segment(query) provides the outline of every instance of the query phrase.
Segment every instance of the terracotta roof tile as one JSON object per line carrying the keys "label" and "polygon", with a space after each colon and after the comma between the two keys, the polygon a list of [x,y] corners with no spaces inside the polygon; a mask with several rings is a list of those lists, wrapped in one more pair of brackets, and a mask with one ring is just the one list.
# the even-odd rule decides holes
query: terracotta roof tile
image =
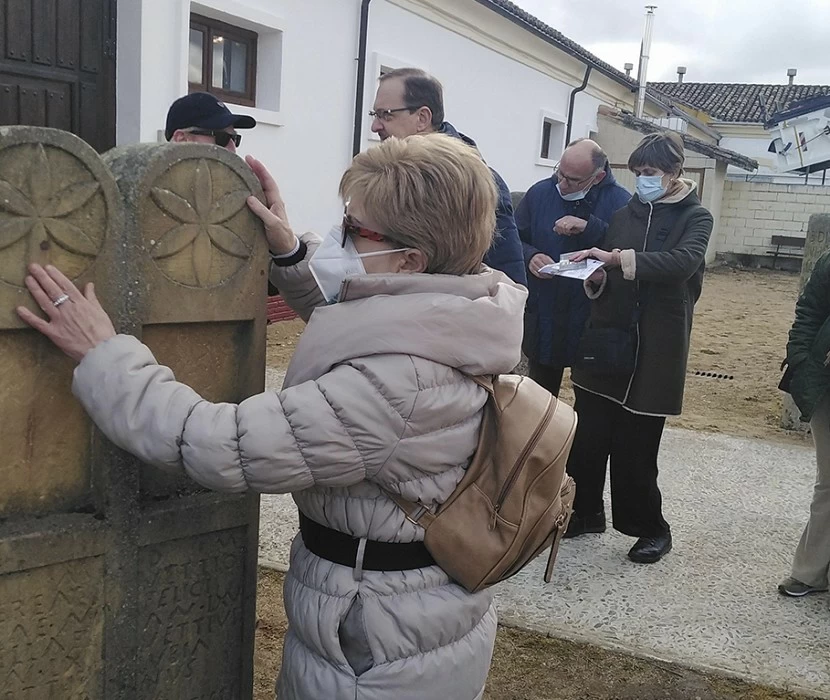
{"label": "terracotta roof tile", "polygon": [[830,95],[830,85],[779,85],[712,83],[678,83],[656,82],[649,83],[649,87],[677,102],[709,114],[715,121],[764,123],[764,115],[761,103],[765,105],[768,116],[789,108],[791,104],[820,95]]}

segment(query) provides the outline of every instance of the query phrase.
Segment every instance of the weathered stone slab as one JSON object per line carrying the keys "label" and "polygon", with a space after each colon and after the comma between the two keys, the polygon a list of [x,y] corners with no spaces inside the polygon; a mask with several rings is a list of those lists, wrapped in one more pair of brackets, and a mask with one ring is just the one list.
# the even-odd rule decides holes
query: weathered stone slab
{"label": "weathered stone slab", "polygon": [[803,290],[819,257],[830,249],[830,214],[813,214],[809,220],[801,271],[799,292]]}
{"label": "weathered stone slab", "polygon": [[28,263],[55,264],[76,282],[96,281],[103,304],[112,303],[111,289],[105,279],[114,258],[113,232],[123,225],[121,200],[112,176],[91,147],[66,132],[26,127],[1,127],[0,132],[0,398],[0,444],[4,450],[0,463],[0,518],[22,512],[41,513],[89,506],[91,495],[89,456],[92,428],[65,382],[73,363],[18,319],[14,309],[19,305],[37,308],[23,284]]}
{"label": "weathered stone slab", "polygon": [[[266,285],[268,258],[261,224],[246,206],[246,198],[260,186],[243,160],[221,148],[191,144],[162,146],[141,144],[113,150],[103,157],[117,178],[129,210],[137,213],[127,224],[130,240],[135,242],[131,254],[134,277],[143,281],[133,298],[133,316],[142,328],[137,330],[159,360],[211,401],[239,401],[264,383],[264,315],[259,314],[258,302]],[[191,492],[197,487],[185,477],[175,477],[148,466],[140,474],[142,493],[148,499]]]}
{"label": "weathered stone slab", "polygon": [[211,494],[186,478],[154,470],[115,448],[97,433],[70,392],[73,363],[18,319],[13,309],[21,303],[35,308],[22,282],[29,262],[54,263],[79,284],[92,280],[118,331],[139,335],[177,375],[211,401],[239,401],[263,388],[267,252],[260,222],[246,209],[245,198],[261,190],[244,161],[217,147],[144,145],[114,150],[102,159],[76,137],[49,129],[0,127],[0,446],[0,699],[251,698],[258,517],[258,497]]}

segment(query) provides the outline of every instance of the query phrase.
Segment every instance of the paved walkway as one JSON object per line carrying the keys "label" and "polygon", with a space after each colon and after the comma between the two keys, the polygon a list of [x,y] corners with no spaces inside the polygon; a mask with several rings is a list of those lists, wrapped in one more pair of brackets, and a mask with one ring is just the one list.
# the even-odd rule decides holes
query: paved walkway
{"label": "paved walkway", "polygon": [[[830,698],[830,593],[797,600],[781,598],[775,586],[786,573],[807,513],[814,474],[813,452],[806,448],[670,429],[665,435],[661,461],[665,513],[674,530],[674,551],[657,565],[635,565],[624,556],[634,540],[610,531],[602,535],[589,535],[563,543],[552,583],[543,584],[544,556],[497,589],[501,623],[697,668],[737,675],[757,682]],[[296,511],[289,497],[263,497],[260,554],[263,562],[286,565],[289,542],[296,532]]]}

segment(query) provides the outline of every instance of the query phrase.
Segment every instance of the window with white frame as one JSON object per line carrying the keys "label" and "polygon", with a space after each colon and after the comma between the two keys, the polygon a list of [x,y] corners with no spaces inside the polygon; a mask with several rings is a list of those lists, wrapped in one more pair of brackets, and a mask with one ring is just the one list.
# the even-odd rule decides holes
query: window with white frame
{"label": "window with white frame", "polygon": [[558,162],[564,149],[564,144],[566,125],[563,120],[554,115],[544,112],[543,111],[542,116],[540,134],[538,164],[553,166]]}
{"label": "window with white frame", "polygon": [[204,16],[191,13],[188,76],[189,92],[209,92],[222,100],[253,107],[256,103],[257,33]]}
{"label": "window with white frame", "polygon": [[[189,92],[202,91],[213,93],[224,102],[245,108],[239,111],[254,116],[259,123],[282,125],[281,106],[284,20],[268,11],[234,0],[191,0],[184,5],[189,23],[186,47],[187,84]],[[257,71],[257,66],[267,66],[268,70]]]}

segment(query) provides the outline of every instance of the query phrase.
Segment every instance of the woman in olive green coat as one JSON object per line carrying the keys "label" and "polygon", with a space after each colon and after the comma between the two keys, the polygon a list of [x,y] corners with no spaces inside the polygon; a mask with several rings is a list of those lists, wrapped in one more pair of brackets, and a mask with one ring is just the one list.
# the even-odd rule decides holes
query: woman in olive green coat
{"label": "woman in olive green coat", "polygon": [[574,513],[567,537],[606,530],[603,497],[606,467],[610,456],[613,525],[616,530],[638,539],[627,555],[633,561],[644,564],[659,561],[672,547],[671,530],[662,513],[662,497],[657,482],[657,458],[666,417],[681,413],[694,306],[701,292],[707,247],[714,219],[700,203],[696,183],[681,177],[684,160],[684,144],[676,133],[662,132],[648,135],[634,151],[627,164],[637,177],[636,196],[611,219],[602,249],[593,248],[579,257],[593,257],[606,265],[586,283],[586,291],[593,301],[589,323],[582,340],[592,339],[593,347],[578,354],[580,365],[572,370],[579,424],[567,469],[578,485]]}
{"label": "woman in olive green coat", "polygon": [[802,420],[809,420],[816,448],[817,476],[809,519],[797,548],[790,576],[779,585],[779,591],[784,595],[796,597],[827,590],[830,565],[830,391],[830,289],[830,253],[825,253],[817,261],[803,292],[797,302],[794,323],[790,331],[787,348],[788,384],[785,388],[789,391],[801,413]]}

